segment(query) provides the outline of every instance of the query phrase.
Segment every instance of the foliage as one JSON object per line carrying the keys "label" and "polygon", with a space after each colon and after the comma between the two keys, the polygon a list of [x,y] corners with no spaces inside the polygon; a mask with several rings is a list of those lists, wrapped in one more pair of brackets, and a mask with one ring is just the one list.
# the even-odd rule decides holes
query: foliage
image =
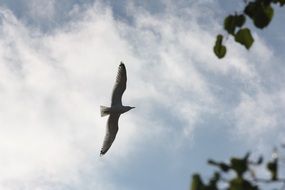
{"label": "foliage", "polygon": [[[268,26],[272,19],[274,15],[274,10],[273,5],[277,5],[281,7],[285,5],[285,0],[254,0],[252,1],[248,0],[244,0],[245,4],[244,10],[240,13],[236,13],[232,15],[228,15],[224,20],[224,29],[228,34],[234,38],[236,42],[242,45],[247,49],[250,49],[254,41],[250,28],[244,27],[247,19],[251,20],[256,28],[262,29]],[[215,54],[219,58],[223,58],[226,54],[226,46],[222,44],[223,39],[223,35],[219,34],[216,38],[216,42],[213,49]]]}
{"label": "foliage", "polygon": [[[247,153],[244,157],[240,158],[235,157],[231,158],[229,163],[222,162],[218,162],[213,160],[209,160],[208,163],[218,169],[209,180],[208,183],[204,183],[199,174],[193,174],[192,179],[191,190],[217,190],[221,189],[232,190],[258,190],[262,188],[262,184],[266,183],[270,184],[278,185],[283,189],[285,188],[285,179],[281,179],[278,175],[278,161],[277,150],[276,148],[271,158],[273,159],[268,162],[263,164],[263,158],[261,155],[255,162],[249,159],[251,153]],[[265,167],[269,173],[271,177],[267,179],[258,178],[256,174],[256,169],[260,168]]]}
{"label": "foliage", "polygon": [[221,58],[225,56],[226,52],[226,48],[223,44],[222,46],[223,37],[222,35],[218,35],[217,38],[216,43],[214,47],[214,51],[218,58]]}

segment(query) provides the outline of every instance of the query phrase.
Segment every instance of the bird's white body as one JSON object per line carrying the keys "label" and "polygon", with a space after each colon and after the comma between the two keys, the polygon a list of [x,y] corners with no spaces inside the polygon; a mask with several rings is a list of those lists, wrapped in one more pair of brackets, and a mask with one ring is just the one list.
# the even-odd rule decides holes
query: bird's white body
{"label": "bird's white body", "polygon": [[112,144],[116,136],[118,129],[118,122],[120,115],[134,108],[134,107],[127,106],[123,106],[122,103],[121,99],[124,92],[126,88],[127,75],[126,74],[126,69],[123,63],[121,61],[118,72],[115,85],[113,90],[112,97],[111,105],[110,107],[102,106],[100,108],[102,118],[104,116],[110,115],[107,122],[106,133],[103,144],[100,154],[101,156],[105,154],[108,151]]}

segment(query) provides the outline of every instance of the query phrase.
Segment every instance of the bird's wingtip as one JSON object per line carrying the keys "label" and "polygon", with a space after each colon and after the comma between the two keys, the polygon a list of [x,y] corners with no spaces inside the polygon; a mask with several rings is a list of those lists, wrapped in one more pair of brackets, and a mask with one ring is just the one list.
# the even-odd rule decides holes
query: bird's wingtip
{"label": "bird's wingtip", "polygon": [[124,66],[124,64],[121,60],[120,65],[120,66]]}
{"label": "bird's wingtip", "polygon": [[100,157],[102,157],[106,152],[107,151],[102,151],[101,149],[100,153]]}

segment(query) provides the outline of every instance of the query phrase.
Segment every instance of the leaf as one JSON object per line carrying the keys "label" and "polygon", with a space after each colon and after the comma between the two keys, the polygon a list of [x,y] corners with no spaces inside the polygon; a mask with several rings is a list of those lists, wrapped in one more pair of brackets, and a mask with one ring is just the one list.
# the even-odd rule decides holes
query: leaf
{"label": "leaf", "polygon": [[247,161],[250,155],[250,152],[247,152],[244,158],[245,161]]}
{"label": "leaf", "polygon": [[217,185],[220,179],[220,174],[217,172],[216,171],[210,180],[209,183],[207,187],[209,187],[206,189],[213,190],[218,190]]}
{"label": "leaf", "polygon": [[282,6],[285,4],[285,0],[275,0],[272,2],[276,3],[279,3],[281,7]]}
{"label": "leaf", "polygon": [[245,14],[249,16],[249,17],[253,19],[254,16],[258,8],[258,4],[255,2],[251,2],[245,7],[244,12]]}
{"label": "leaf", "polygon": [[200,190],[204,189],[204,185],[201,179],[199,174],[194,174],[192,177],[192,179],[191,190]]}
{"label": "leaf", "polygon": [[224,23],[224,29],[230,34],[234,35],[236,27],[241,27],[245,22],[245,16],[243,15],[229,15],[229,16],[225,18]]}
{"label": "leaf", "polygon": [[243,28],[245,29],[240,29],[235,36],[235,41],[243,45],[248,49],[251,47],[254,41],[254,40],[249,29],[247,28]]}
{"label": "leaf", "polygon": [[214,47],[213,50],[216,56],[220,59],[224,57],[226,53],[226,48],[222,43],[223,37],[222,35],[218,35],[216,39],[216,42]]}
{"label": "leaf", "polygon": [[285,0],[279,0],[280,6],[283,6],[285,4]]}
{"label": "leaf", "polygon": [[228,166],[228,165],[224,163],[220,163],[220,165],[219,166],[222,171],[227,172],[230,170],[230,166]]}
{"label": "leaf", "polygon": [[208,160],[208,163],[215,166],[219,167],[222,171],[227,172],[230,170],[230,166],[226,164],[221,162],[221,163],[213,161],[214,160]]}
{"label": "leaf", "polygon": [[261,28],[261,29],[267,26],[271,21],[274,14],[274,12],[273,8],[269,5],[270,6],[262,7],[256,15],[254,19],[254,23],[256,27]]}
{"label": "leaf", "polygon": [[233,158],[231,160],[231,166],[235,172],[236,172],[239,177],[240,177],[247,171],[248,167],[247,159],[243,159]]}
{"label": "leaf", "polygon": [[271,174],[271,178],[274,182],[275,181],[278,179],[278,159],[274,159],[272,162],[268,162],[267,167],[268,171],[269,170]]}
{"label": "leaf", "polygon": [[236,18],[236,26],[241,27],[242,27],[245,22],[246,19],[244,15],[237,15]]}
{"label": "leaf", "polygon": [[248,181],[242,178],[238,177],[233,179],[229,182],[229,186],[230,185],[228,189],[231,190],[257,190],[258,188],[258,187],[253,185]]}
{"label": "leaf", "polygon": [[266,6],[270,5],[270,3],[274,0],[262,0],[264,5]]}
{"label": "leaf", "polygon": [[274,9],[270,6],[272,5],[264,3],[261,1],[257,1],[255,2],[250,2],[245,8],[244,13],[248,15],[253,21],[255,26],[261,29],[265,27],[270,23],[272,19],[274,14]]}
{"label": "leaf", "polygon": [[264,157],[260,156],[257,161],[258,166],[259,165],[262,164],[263,160],[263,158]]}
{"label": "leaf", "polygon": [[217,34],[216,40],[216,44],[219,43],[217,44],[222,44],[223,36],[219,34],[218,36]]}
{"label": "leaf", "polygon": [[224,23],[224,29],[230,34],[234,35],[236,25],[235,27],[235,17],[231,15],[229,15],[229,16],[225,18]]}

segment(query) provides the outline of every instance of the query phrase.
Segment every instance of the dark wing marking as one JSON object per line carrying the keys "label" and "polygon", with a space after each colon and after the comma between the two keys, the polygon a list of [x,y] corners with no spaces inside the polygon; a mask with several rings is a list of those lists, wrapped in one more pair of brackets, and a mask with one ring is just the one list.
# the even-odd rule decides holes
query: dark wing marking
{"label": "dark wing marking", "polygon": [[115,84],[113,90],[111,102],[111,106],[116,105],[122,105],[122,103],[121,99],[124,92],[126,88],[127,77],[125,65],[121,62],[121,65],[120,63],[117,75]]}
{"label": "dark wing marking", "polygon": [[112,144],[115,139],[118,129],[118,122],[120,115],[121,114],[110,114],[110,115],[107,122],[106,133],[104,140],[103,145],[101,149],[100,155],[102,156],[103,155],[108,151]]}

